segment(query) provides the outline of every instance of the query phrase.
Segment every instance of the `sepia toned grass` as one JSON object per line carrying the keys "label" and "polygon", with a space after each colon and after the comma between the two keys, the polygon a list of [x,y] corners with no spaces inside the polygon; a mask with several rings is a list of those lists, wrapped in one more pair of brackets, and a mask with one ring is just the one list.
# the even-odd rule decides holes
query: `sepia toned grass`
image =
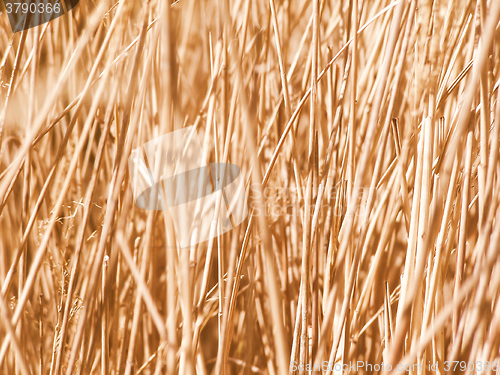
{"label": "sepia toned grass", "polygon": [[[410,374],[500,374],[500,165],[499,161],[500,91],[500,2],[495,0],[422,1],[410,0],[309,1],[273,0],[82,1],[70,13],[44,25],[13,34],[2,4],[0,24],[0,374],[269,374],[342,373],[337,366],[357,362],[365,368],[344,367],[344,373],[395,374],[398,363]],[[128,166],[130,151],[161,135],[194,124],[208,161],[239,165],[247,189],[248,217],[232,230],[209,241],[180,249],[169,211],[147,211],[135,206]]]}

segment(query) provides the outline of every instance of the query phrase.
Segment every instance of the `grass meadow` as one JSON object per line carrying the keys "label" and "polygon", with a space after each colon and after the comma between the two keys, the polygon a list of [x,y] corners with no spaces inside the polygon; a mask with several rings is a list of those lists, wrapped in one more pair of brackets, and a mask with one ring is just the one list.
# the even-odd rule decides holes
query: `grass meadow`
{"label": "grass meadow", "polygon": [[[0,7],[0,374],[224,374],[500,374],[500,87],[500,1],[496,0],[176,0],[82,0],[70,13],[34,28],[12,34],[4,3]],[[249,212],[245,220],[224,235],[181,249],[169,210],[144,210],[135,204],[128,163],[132,150],[161,135],[193,125],[209,162],[239,165]]]}

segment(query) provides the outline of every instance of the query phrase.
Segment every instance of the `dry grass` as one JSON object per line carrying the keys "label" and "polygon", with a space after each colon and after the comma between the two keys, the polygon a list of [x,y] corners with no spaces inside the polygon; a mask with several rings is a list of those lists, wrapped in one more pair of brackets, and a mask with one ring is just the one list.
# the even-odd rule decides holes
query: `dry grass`
{"label": "dry grass", "polygon": [[[0,17],[0,374],[253,374],[285,374],[305,363],[422,364],[409,374],[458,373],[461,366],[446,372],[446,361],[500,362],[500,200],[499,137],[500,115],[500,2],[496,0],[424,1],[179,0],[169,7],[167,1],[82,1],[71,13],[48,24],[12,35],[5,12]],[[213,241],[185,249],[176,248],[175,233],[167,212],[145,211],[135,206],[126,162],[131,150],[160,135],[188,125],[195,125],[212,161],[239,164],[248,187],[250,214],[244,223]],[[383,373],[375,370],[349,370],[345,373]],[[438,362],[439,369],[428,369],[428,364]]]}

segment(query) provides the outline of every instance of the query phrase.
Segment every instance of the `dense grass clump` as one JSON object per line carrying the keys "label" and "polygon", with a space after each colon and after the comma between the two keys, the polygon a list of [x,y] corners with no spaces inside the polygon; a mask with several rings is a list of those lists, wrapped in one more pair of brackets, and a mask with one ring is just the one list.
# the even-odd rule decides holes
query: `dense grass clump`
{"label": "dense grass clump", "polygon": [[[258,0],[96,1],[81,0],[71,12],[46,24],[13,34],[3,7],[0,24],[0,374],[304,374],[309,369],[339,374],[343,364],[358,363],[358,368],[344,367],[346,373],[396,373],[398,363],[411,374],[500,373],[500,179],[499,146],[500,112],[500,1],[345,0],[341,1]],[[239,165],[247,192],[248,217],[231,231],[202,244],[180,249],[169,211],[147,211],[136,206],[127,162],[132,150],[157,137],[187,126],[195,126],[208,162]]]}

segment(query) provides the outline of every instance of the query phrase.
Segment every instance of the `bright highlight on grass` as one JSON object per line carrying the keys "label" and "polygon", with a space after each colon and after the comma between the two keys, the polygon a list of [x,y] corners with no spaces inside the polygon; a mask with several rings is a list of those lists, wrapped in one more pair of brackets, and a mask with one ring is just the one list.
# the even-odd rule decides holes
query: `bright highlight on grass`
{"label": "bright highlight on grass", "polygon": [[[425,1],[421,0],[327,1],[269,0],[81,1],[69,13],[40,25],[13,34],[4,3],[0,10],[0,374],[292,374],[321,373],[498,374],[500,358],[500,170],[499,165],[500,89],[500,0]],[[180,129],[194,129],[202,144],[196,150],[208,166],[231,164],[241,169],[237,182],[246,193],[248,216],[223,224],[232,230],[214,232],[183,247],[179,237],[202,217],[189,210],[194,219],[181,222],[167,210],[145,210],[137,205],[129,158],[147,142]],[[232,207],[222,195],[215,203],[218,207]],[[175,185],[176,194],[191,194]],[[165,151],[184,147],[181,141]]]}

